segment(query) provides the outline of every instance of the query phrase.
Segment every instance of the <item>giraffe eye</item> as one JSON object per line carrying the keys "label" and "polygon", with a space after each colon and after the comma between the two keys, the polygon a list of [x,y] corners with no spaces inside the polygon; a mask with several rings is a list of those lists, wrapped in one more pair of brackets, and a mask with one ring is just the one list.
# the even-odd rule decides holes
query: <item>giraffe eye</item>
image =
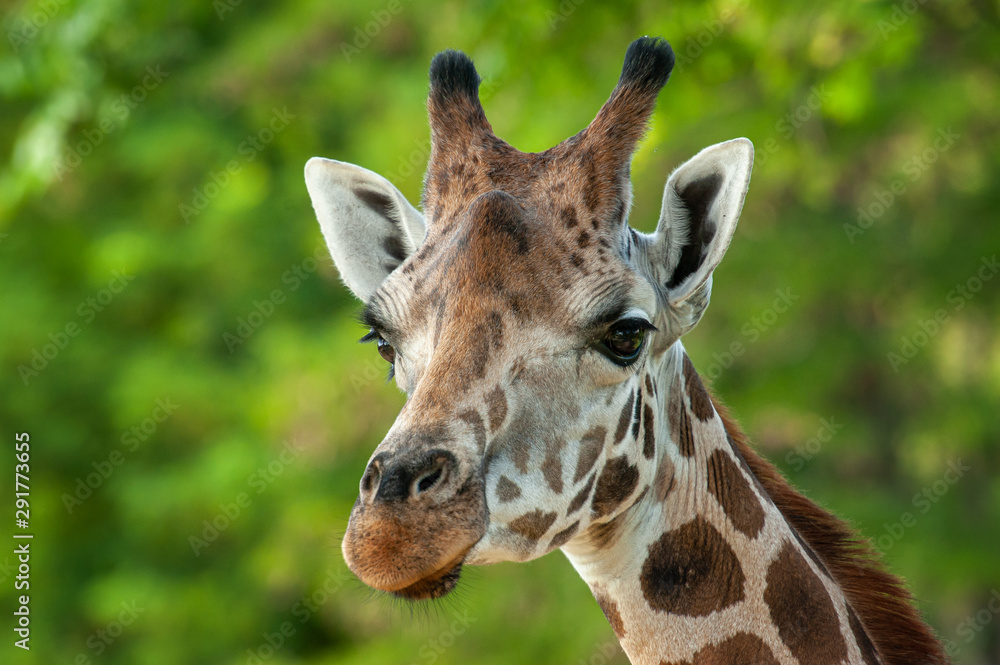
{"label": "giraffe eye", "polygon": [[632,318],[618,321],[610,328],[598,347],[598,350],[615,363],[624,366],[630,365],[637,360],[641,352],[647,331],[655,329],[646,319]]}
{"label": "giraffe eye", "polygon": [[395,349],[385,339],[378,335],[376,342],[377,349],[382,358],[391,364],[395,364],[396,354]]}
{"label": "giraffe eye", "polygon": [[389,378],[391,379],[394,373],[396,358],[396,352],[394,347],[386,340],[382,336],[375,328],[371,328],[368,333],[358,341],[365,343],[375,341],[377,349],[382,358],[391,364]]}

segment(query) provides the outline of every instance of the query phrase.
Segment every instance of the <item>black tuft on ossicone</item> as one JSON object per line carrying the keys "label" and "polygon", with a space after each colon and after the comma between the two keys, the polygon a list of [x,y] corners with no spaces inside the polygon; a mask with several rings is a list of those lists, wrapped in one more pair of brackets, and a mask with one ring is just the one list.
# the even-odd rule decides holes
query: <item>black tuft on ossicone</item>
{"label": "black tuft on ossicone", "polygon": [[463,52],[449,49],[439,53],[433,58],[430,69],[430,81],[432,94],[443,98],[447,98],[457,94],[478,97],[478,89],[481,80],[471,59]]}
{"label": "black tuft on ossicone", "polygon": [[674,66],[675,60],[674,52],[666,40],[656,37],[642,37],[632,42],[627,50],[621,75],[619,85],[634,85],[646,90],[659,91],[667,81]]}

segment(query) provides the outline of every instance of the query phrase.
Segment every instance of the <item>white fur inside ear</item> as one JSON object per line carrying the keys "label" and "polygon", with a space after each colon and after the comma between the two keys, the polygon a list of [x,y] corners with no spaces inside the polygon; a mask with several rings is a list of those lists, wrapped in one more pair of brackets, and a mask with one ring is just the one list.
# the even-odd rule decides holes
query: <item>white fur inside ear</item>
{"label": "white fur inside ear", "polygon": [[706,148],[679,167],[669,177],[664,192],[660,219],[648,249],[646,259],[652,278],[665,295],[668,305],[673,311],[669,317],[679,325],[678,336],[690,330],[700,319],[710,299],[712,273],[721,261],[733,236],[748,188],[753,162],[753,147],[749,139],[739,138]]}
{"label": "white fur inside ear", "polygon": [[[753,160],[753,145],[748,139],[740,138],[711,146],[703,150],[677,169],[667,181],[656,241],[661,250],[660,257],[665,260],[664,270],[671,285],[669,298],[672,304],[680,304],[703,285],[721,261],[733,237],[749,184]],[[682,252],[696,258],[696,265],[681,265]],[[693,190],[698,190],[694,199],[687,193]],[[685,274],[677,274],[678,270],[691,270]]]}
{"label": "white fur inside ear", "polygon": [[344,282],[359,298],[366,301],[390,273],[415,251],[422,242],[426,231],[424,218],[388,180],[373,172],[353,164],[315,157],[308,161],[305,168],[306,184],[327,245]]}

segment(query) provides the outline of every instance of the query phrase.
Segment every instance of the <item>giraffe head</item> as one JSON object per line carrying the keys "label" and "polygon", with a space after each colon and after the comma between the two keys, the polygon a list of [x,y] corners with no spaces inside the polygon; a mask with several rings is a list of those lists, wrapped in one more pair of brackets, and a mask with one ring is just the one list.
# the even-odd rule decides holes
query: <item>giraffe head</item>
{"label": "giraffe head", "polygon": [[629,228],[631,156],[674,64],[673,52],[664,40],[641,38],[628,48],[620,81],[587,129],[542,153],[521,153],[495,136],[478,99],[479,76],[469,58],[450,50],[432,60],[428,104],[432,141],[421,213],[385,178],[350,164],[314,157],[306,166],[307,186],[330,251],[346,285],[364,302],[363,322],[408,399],[364,471],[342,549],[351,570],[369,586],[413,599],[441,596],[454,588],[462,565],[535,558],[598,529],[658,484],[653,415],[643,398],[670,388],[656,383],[654,369],[672,345],[698,322],[709,301],[712,274],[732,238],[751,174],[752,145],[742,138],[706,148],[668,178],[657,230],[650,235]]}

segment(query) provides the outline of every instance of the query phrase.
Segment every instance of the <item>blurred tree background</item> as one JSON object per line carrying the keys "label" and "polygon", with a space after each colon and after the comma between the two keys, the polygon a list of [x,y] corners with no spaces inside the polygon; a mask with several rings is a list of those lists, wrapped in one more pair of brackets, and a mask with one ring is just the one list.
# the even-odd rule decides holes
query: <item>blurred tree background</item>
{"label": "blurred tree background", "polygon": [[[14,433],[32,434],[32,650],[15,649],[8,629],[2,649],[24,664],[625,663],[611,630],[585,585],[559,553],[531,563],[468,570],[456,595],[427,607],[409,607],[372,595],[346,571],[338,546],[364,465],[403,402],[373,348],[354,344],[364,331],[351,319],[357,307],[327,257],[303,182],[302,165],[314,154],[354,162],[386,175],[417,203],[429,142],[424,106],[430,58],[441,49],[469,52],[484,77],[483,102],[497,133],[522,150],[543,150],[587,126],[617,80],[627,43],[644,33],[668,37],[679,58],[634,165],[634,227],[652,230],[668,172],[704,146],[738,136],[749,136],[758,149],[752,185],[734,245],[716,275],[714,303],[686,343],[694,359],[766,454],[813,498],[854,522],[911,584],[925,614],[960,664],[1000,663],[1000,418],[1000,313],[997,309],[1000,190],[1000,58],[997,4],[977,0],[819,3],[522,1],[418,4],[408,0],[333,2],[26,0],[6,9],[0,71],[0,420],[7,445],[0,489],[11,507]],[[0,554],[4,626],[11,625],[15,555]]]}

